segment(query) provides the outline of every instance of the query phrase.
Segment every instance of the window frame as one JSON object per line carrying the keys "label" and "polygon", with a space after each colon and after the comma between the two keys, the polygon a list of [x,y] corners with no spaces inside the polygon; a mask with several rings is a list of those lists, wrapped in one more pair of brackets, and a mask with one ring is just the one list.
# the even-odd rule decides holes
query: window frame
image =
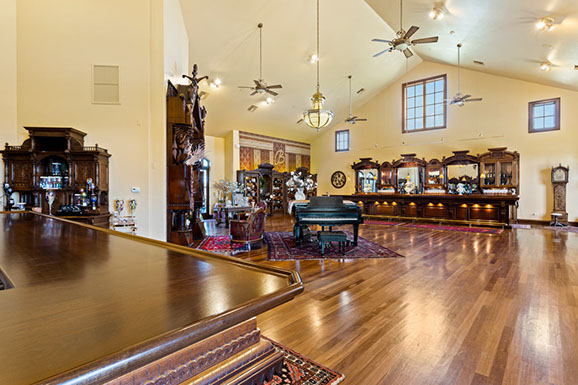
{"label": "window frame", "polygon": [[[447,128],[447,103],[445,102],[447,99],[447,74],[438,75],[409,82],[407,82],[402,84],[402,134],[435,130]],[[443,80],[444,84],[443,99],[444,99],[443,106],[444,109],[443,114],[444,118],[443,125],[434,127],[426,128],[426,86],[425,88],[426,82],[434,79],[438,79]],[[423,93],[423,127],[425,128],[408,130],[406,126],[406,90],[408,86],[412,86],[419,83],[423,83],[424,90]]]}
{"label": "window frame", "polygon": [[[350,151],[350,134],[349,129],[345,129],[341,130],[335,131],[335,152],[346,152]],[[339,134],[343,133],[346,132],[347,132],[347,148],[345,149],[339,149],[338,146],[338,140]]]}
{"label": "window frame", "polygon": [[[561,97],[553,98],[528,102],[528,132],[531,133],[547,132],[552,131],[557,131],[561,130],[560,116],[561,104]],[[555,127],[546,129],[537,129],[533,128],[534,118],[534,108],[536,105],[543,104],[552,103],[553,101],[555,104],[555,110],[556,110],[554,115],[555,119]]]}

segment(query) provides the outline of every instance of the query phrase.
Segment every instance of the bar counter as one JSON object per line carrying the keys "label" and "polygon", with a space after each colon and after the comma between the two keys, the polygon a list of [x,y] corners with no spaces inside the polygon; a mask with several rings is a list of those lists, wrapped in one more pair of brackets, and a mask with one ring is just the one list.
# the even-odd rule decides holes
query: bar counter
{"label": "bar counter", "polygon": [[304,289],[298,273],[272,267],[257,265],[234,258],[199,251],[58,219],[35,213],[3,213],[0,217],[0,266],[6,289],[0,292],[0,384],[11,385],[52,384],[107,384],[143,368],[156,363],[168,356],[216,335],[223,336],[236,325],[250,325],[253,341],[258,332],[252,317],[290,300]]}

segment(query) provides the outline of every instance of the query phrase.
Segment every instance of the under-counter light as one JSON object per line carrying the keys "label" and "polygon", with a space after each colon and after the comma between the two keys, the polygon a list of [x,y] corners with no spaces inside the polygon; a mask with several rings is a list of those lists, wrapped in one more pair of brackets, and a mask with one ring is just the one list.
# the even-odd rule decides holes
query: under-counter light
{"label": "under-counter light", "polygon": [[545,71],[547,72],[551,70],[551,63],[547,62],[542,62],[540,65],[540,69],[541,71]]}
{"label": "under-counter light", "polygon": [[554,19],[550,17],[543,17],[536,25],[537,29],[540,31],[550,31],[555,28],[554,23]]}

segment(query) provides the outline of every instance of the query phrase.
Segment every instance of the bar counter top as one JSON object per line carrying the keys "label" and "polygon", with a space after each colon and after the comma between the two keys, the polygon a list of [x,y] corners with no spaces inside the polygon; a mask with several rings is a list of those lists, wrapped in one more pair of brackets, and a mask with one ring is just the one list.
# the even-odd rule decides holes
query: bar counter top
{"label": "bar counter top", "polygon": [[288,301],[303,290],[303,285],[297,273],[272,267],[257,265],[241,260],[104,230],[32,213],[0,213],[0,269],[14,287],[0,291],[0,385],[54,384],[100,384],[192,344]]}

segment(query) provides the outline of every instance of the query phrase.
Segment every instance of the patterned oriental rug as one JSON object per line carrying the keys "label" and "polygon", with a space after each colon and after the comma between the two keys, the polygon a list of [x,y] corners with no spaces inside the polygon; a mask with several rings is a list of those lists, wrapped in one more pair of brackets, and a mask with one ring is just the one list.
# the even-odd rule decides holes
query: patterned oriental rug
{"label": "patterned oriental rug", "polygon": [[284,353],[284,359],[281,376],[276,376],[270,381],[262,384],[265,385],[334,385],[340,383],[346,376],[331,370],[320,364],[307,358],[292,350],[272,340],[262,336],[262,338],[269,340],[273,345]]}
{"label": "patterned oriental rug", "polygon": [[[296,245],[292,232],[266,232],[264,238],[267,244],[268,260],[312,260],[335,259],[359,259],[382,258],[403,258],[405,257],[387,248],[372,242],[362,237],[358,237],[358,247],[349,246],[345,248],[345,256],[338,252],[337,243],[333,243],[333,248],[328,248],[323,256],[316,241],[306,242],[299,246]],[[350,231],[346,231],[349,240],[353,240],[353,235]]]}
{"label": "patterned oriental rug", "polygon": [[231,243],[231,235],[223,235],[221,236],[206,236],[200,243],[196,248],[200,250],[224,254],[231,254],[233,255],[242,252],[249,252],[249,246],[244,244],[236,243]]}
{"label": "patterned oriental rug", "polygon": [[433,224],[406,224],[405,227],[436,230],[463,232],[483,234],[491,234],[498,235],[503,233],[504,229],[490,228],[475,227],[457,226],[435,225]]}

